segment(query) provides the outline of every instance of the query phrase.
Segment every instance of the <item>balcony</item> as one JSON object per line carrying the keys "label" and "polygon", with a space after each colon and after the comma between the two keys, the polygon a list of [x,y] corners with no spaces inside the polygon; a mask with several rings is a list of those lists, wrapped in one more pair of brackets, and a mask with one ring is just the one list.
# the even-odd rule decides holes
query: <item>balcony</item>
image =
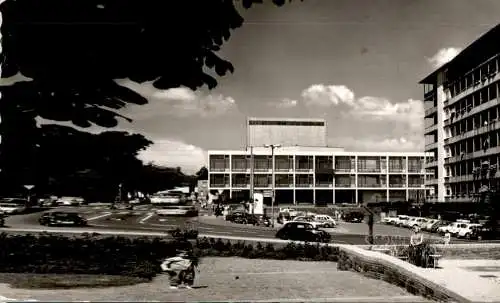
{"label": "balcony", "polygon": [[467,182],[475,180],[473,174],[465,174],[467,175],[456,176],[452,176],[448,178],[448,182],[446,183],[452,183]]}
{"label": "balcony", "polygon": [[438,183],[438,179],[436,178],[430,178],[425,180],[425,185],[437,185]]}
{"label": "balcony", "polygon": [[250,161],[244,158],[242,159],[236,159],[234,158],[233,157],[231,170],[234,172],[246,172],[250,170],[251,164],[250,166]]}
{"label": "balcony", "polygon": [[235,188],[250,188],[250,183],[243,183],[233,182],[233,183],[232,187]]}
{"label": "balcony", "polygon": [[356,186],[356,184],[354,183],[336,183],[335,186],[337,188],[355,188]]}
{"label": "balcony", "polygon": [[487,133],[493,131],[499,130],[500,128],[500,120],[496,121],[492,119],[488,125],[479,127],[466,132],[461,133],[447,139],[446,144],[447,145],[448,145],[470,138]]}
{"label": "balcony", "polygon": [[289,183],[283,182],[276,182],[275,187],[278,188],[290,188],[294,187],[294,186],[293,182]]}
{"label": "balcony", "polygon": [[432,149],[437,149],[437,142],[433,142],[433,143],[426,144],[425,147],[425,151],[434,150]]}
{"label": "balcony", "polygon": [[431,116],[432,115],[436,113],[437,111],[437,107],[432,107],[425,110],[425,117]]}
{"label": "balcony", "polygon": [[312,188],[314,187],[313,185],[315,184],[309,183],[297,182],[295,186],[295,187],[300,188]]}
{"label": "balcony", "polygon": [[496,81],[500,79],[500,73],[496,72],[498,73],[492,74],[491,73],[484,82],[478,81],[475,82],[478,83],[462,91],[454,96],[447,101],[449,101],[449,105],[452,105],[467,95],[471,94]]}
{"label": "balcony", "polygon": [[377,183],[359,183],[358,181],[358,188],[377,188],[386,187],[385,184]]}
{"label": "balcony", "polygon": [[293,157],[289,156],[276,156],[275,159],[275,172],[289,172],[293,171]]}
{"label": "balcony", "polygon": [[333,187],[333,182],[321,181],[323,182],[316,182],[316,187],[325,188],[329,188]]}
{"label": "balcony", "polygon": [[359,168],[359,165],[358,167],[358,173],[380,173],[382,171],[380,167],[376,168],[378,167],[367,168],[366,167],[364,168]]}
{"label": "balcony", "polygon": [[436,124],[426,127],[424,133],[427,134],[433,132],[437,130],[437,124]]}
{"label": "balcony", "polygon": [[460,121],[468,117],[472,116],[476,114],[484,111],[491,108],[495,107],[500,104],[500,99],[496,98],[472,108],[471,109],[470,111],[466,111],[462,114],[456,116],[449,124],[455,123]]}
{"label": "balcony", "polygon": [[426,168],[435,167],[438,165],[437,162],[437,160],[432,161],[428,162],[425,164],[425,166]]}
{"label": "balcony", "polygon": [[482,149],[471,153],[468,153],[461,155],[450,157],[445,159],[445,164],[450,164],[458,162],[465,160],[471,159],[498,154],[500,153],[500,146],[490,148],[486,149],[486,151]]}
{"label": "balcony", "polygon": [[426,186],[422,183],[409,183],[408,186],[410,188],[423,188]]}

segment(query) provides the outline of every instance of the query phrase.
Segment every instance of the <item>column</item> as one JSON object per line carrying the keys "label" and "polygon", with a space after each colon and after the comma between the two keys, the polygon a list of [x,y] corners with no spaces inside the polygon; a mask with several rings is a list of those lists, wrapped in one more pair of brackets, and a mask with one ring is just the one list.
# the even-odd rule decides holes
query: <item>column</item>
{"label": "column", "polygon": [[232,156],[230,153],[229,158],[229,197],[231,200],[233,195],[232,184]]}
{"label": "column", "polygon": [[295,164],[296,159],[296,155],[294,153],[293,158],[292,170],[293,178],[293,204],[296,205],[297,205],[296,198],[296,178],[296,162]]}
{"label": "column", "polygon": [[356,204],[359,204],[358,187],[358,157],[356,154],[355,159],[355,200]]}
{"label": "column", "polygon": [[386,202],[388,202],[390,201],[389,192],[390,194],[389,177],[389,156],[386,156],[386,163],[385,167],[386,175],[386,188],[387,186],[386,193]]}
{"label": "column", "polygon": [[408,163],[409,165],[408,156],[405,156],[405,179],[406,197],[406,201],[410,200],[409,199],[409,168]]}
{"label": "column", "polygon": [[335,173],[335,156],[332,156],[332,166],[333,170],[332,172],[333,176],[332,181],[333,179],[333,194],[332,192],[333,197],[332,198],[333,204],[336,204],[336,194],[335,196],[336,190],[336,177],[334,171]]}
{"label": "column", "polygon": [[313,155],[312,158],[312,162],[313,170],[312,168],[313,174],[313,205],[316,206],[316,178],[315,173],[316,175],[315,164],[315,155]]}

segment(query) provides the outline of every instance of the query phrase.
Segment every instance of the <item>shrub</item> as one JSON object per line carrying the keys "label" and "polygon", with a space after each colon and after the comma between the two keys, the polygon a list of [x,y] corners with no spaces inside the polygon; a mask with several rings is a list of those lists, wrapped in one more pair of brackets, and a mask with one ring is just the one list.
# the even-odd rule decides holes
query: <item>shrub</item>
{"label": "shrub", "polygon": [[103,237],[93,234],[88,234],[78,237],[71,237],[43,234],[37,236],[29,235],[12,235],[0,234],[0,272],[25,273],[94,274],[125,275],[150,279],[160,272],[159,265],[164,258],[175,256],[178,250],[192,249],[196,259],[208,256],[233,256],[249,258],[261,258],[281,260],[288,259],[297,260],[338,261],[339,248],[328,246],[290,243],[283,248],[276,248],[270,243],[265,244],[259,243],[253,244],[242,242],[233,242],[216,239],[199,238],[192,242],[182,239],[167,240],[159,238],[149,238],[145,237],[132,239],[123,237]]}

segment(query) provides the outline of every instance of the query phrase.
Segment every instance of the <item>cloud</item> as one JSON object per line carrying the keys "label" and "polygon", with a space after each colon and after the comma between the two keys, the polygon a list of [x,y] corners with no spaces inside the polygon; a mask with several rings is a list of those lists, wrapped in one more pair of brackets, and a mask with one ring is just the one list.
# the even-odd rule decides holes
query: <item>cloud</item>
{"label": "cloud", "polygon": [[351,104],[354,100],[354,93],[347,87],[343,85],[333,85],[315,84],[302,91],[302,97],[304,100],[306,105],[325,106],[337,105],[342,103],[347,104]]}
{"label": "cloud", "polygon": [[372,137],[360,137],[356,138],[352,137],[339,137],[329,140],[330,145],[343,147],[347,150],[362,151],[411,151],[423,151],[425,147],[423,137],[413,136],[411,138],[401,137],[397,138],[391,137],[379,137],[376,136]]}
{"label": "cloud", "polygon": [[132,105],[124,112],[134,119],[150,118],[159,116],[194,117],[200,117],[204,118],[221,116],[237,108],[236,101],[231,97],[218,94],[206,94],[184,87],[174,88],[166,90],[160,90],[153,87],[152,82],[147,82],[142,84],[125,79],[117,80],[118,83],[135,91],[147,98],[150,104],[138,106]]}
{"label": "cloud", "polygon": [[161,139],[159,140],[155,140],[153,145],[139,154],[138,158],[145,162],[145,163],[152,162],[156,164],[171,167],[181,167],[183,172],[189,174],[195,174],[201,167],[206,165],[206,152],[201,148],[181,141],[168,139]]}
{"label": "cloud", "polygon": [[430,64],[434,67],[437,68],[452,60],[455,56],[459,54],[462,49],[460,48],[448,47],[450,48],[443,48],[438,51],[435,55],[430,58],[427,59]]}
{"label": "cloud", "polygon": [[291,99],[287,98],[285,98],[278,102],[272,102],[268,103],[268,105],[274,107],[283,109],[296,107],[298,105],[298,101],[296,100]]}
{"label": "cloud", "polygon": [[424,111],[423,102],[411,99],[402,102],[394,103],[385,98],[369,96],[366,96],[356,99],[354,92],[344,85],[333,85],[315,84],[302,91],[303,98],[306,105],[334,106],[336,111],[340,111],[345,117],[358,119],[364,121],[370,120],[375,121],[395,122],[408,124],[412,130],[423,130],[423,123]]}

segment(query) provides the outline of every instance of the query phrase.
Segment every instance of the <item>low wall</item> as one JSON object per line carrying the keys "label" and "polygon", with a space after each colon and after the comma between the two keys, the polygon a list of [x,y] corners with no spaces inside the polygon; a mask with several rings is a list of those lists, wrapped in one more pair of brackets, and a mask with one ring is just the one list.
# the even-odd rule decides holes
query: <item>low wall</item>
{"label": "low wall", "polygon": [[[436,244],[432,245],[437,249],[437,252],[441,255],[443,259],[475,259],[496,260],[500,260],[500,243],[472,243],[468,244],[451,244],[447,245],[441,244]],[[385,245],[385,247],[397,250],[401,250],[408,245]],[[372,247],[382,247],[382,246],[359,245],[358,247],[368,250]]]}
{"label": "low wall", "polygon": [[404,288],[410,293],[436,301],[445,302],[459,301],[460,303],[469,301],[458,294],[444,288],[418,275],[417,267],[406,262],[390,256],[375,252],[369,251],[360,247],[342,245],[339,248],[339,256],[337,265],[339,270],[359,272],[367,277],[383,280],[387,282]]}

